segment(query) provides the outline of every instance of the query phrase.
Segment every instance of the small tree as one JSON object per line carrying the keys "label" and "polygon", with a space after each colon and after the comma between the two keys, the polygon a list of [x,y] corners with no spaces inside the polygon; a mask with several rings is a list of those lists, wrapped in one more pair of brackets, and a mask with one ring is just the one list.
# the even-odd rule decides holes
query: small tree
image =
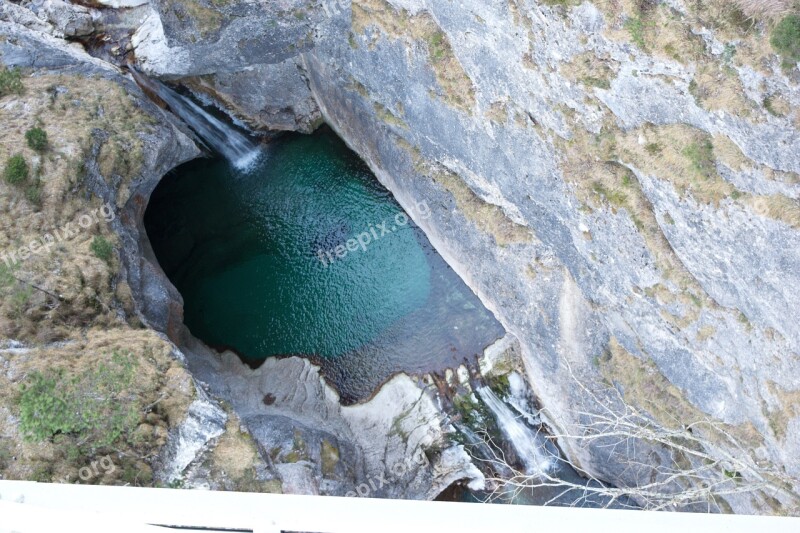
{"label": "small tree", "polygon": [[19,184],[26,180],[29,174],[29,170],[28,165],[24,158],[21,154],[16,154],[8,159],[4,171],[4,177],[7,182],[11,184]]}
{"label": "small tree", "polygon": [[26,132],[25,136],[28,146],[32,149],[38,152],[44,152],[48,146],[47,133],[42,128],[37,127],[30,129]]}

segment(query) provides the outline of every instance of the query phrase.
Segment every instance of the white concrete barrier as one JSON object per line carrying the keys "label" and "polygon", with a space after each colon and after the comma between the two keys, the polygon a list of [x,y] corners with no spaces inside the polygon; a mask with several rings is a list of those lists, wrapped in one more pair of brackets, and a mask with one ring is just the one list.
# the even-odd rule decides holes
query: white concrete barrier
{"label": "white concrete barrier", "polygon": [[790,518],[523,506],[287,495],[39,483],[24,481],[0,481],[0,531],[25,533],[54,532],[106,533],[165,532],[162,526],[204,530],[251,531],[257,533],[276,533],[282,531],[298,531],[322,533],[429,533],[452,532],[464,533],[569,532],[658,533],[718,532],[729,533],[800,533],[800,518]]}

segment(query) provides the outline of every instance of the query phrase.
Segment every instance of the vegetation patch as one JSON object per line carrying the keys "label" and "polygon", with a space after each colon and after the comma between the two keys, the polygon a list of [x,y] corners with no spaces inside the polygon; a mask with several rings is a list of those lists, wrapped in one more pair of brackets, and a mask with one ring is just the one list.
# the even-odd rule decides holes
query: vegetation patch
{"label": "vegetation patch", "polygon": [[647,45],[645,41],[645,35],[646,23],[641,16],[636,16],[628,19],[624,25],[630,36],[631,41],[636,45],[643,50],[647,50]]}
{"label": "vegetation patch", "polygon": [[25,136],[28,146],[33,150],[39,152],[44,152],[48,146],[47,134],[41,127],[34,127],[25,132]]}
{"label": "vegetation patch", "polygon": [[[101,200],[82,191],[88,168],[113,168],[116,154],[130,161],[128,165],[118,164],[112,174],[112,188],[118,191],[117,206],[127,201],[130,182],[140,173],[144,138],[154,128],[155,120],[140,108],[122,86],[108,79],[64,74],[42,74],[25,79],[25,92],[7,95],[0,100],[0,121],[4,126],[4,134],[0,136],[0,172],[5,173],[6,163],[20,155],[27,163],[27,176],[20,182],[22,163],[12,163],[10,184],[6,178],[0,179],[0,194],[16,200],[4,202],[0,209],[7,226],[0,234],[0,253],[14,252],[26,244],[68,224],[76,228],[81,217],[99,208]],[[98,259],[90,247],[94,237],[102,234],[108,237],[105,219],[72,237],[30,256],[18,264],[17,277],[40,288],[24,298],[23,283],[6,289],[0,301],[0,336],[36,343],[50,343],[66,338],[74,328],[87,325],[109,326],[120,323],[119,305],[115,300],[113,288],[114,263]],[[88,160],[99,151],[101,156],[96,167]],[[46,136],[45,151],[37,150]],[[63,300],[54,299],[53,295],[63,296]]]}
{"label": "vegetation patch", "polygon": [[794,417],[800,416],[800,390],[791,391],[782,387],[777,383],[771,380],[767,382],[767,387],[770,393],[777,401],[777,408],[770,409],[768,412],[769,423],[775,437],[780,440],[784,440],[787,436],[789,423]]}
{"label": "vegetation patch", "polygon": [[387,36],[396,39],[410,39],[414,42],[424,43],[430,63],[441,91],[441,98],[450,105],[470,114],[475,107],[475,90],[471,80],[456,56],[447,36],[429,12],[423,11],[413,15],[403,9],[397,10],[385,0],[354,0],[352,7],[352,30],[355,35],[362,35],[369,26],[376,26],[382,29]]}
{"label": "vegetation patch", "polygon": [[772,94],[764,97],[762,104],[765,110],[771,115],[777,117],[784,117],[790,114],[792,110],[791,106],[787,100],[780,95]]}
{"label": "vegetation patch", "polygon": [[223,435],[219,438],[206,463],[210,473],[209,478],[222,484],[216,490],[229,490],[243,492],[281,492],[281,486],[279,481],[262,479],[258,473],[258,466],[261,461],[256,445],[252,437],[242,426],[240,420],[230,408],[226,407],[228,414],[228,421]]}
{"label": "vegetation patch", "polygon": [[404,129],[408,129],[408,124],[402,119],[397,116],[390,110],[378,102],[374,102],[373,107],[379,119],[385,123]]}
{"label": "vegetation patch", "polygon": [[800,62],[800,15],[789,15],[781,20],[772,31],[770,43],[777,52],[783,56],[785,62],[794,63]]}
{"label": "vegetation patch", "polygon": [[736,71],[716,62],[704,61],[697,64],[695,75],[689,86],[690,92],[701,107],[713,111],[722,110],[736,116],[745,117],[750,117],[757,104],[747,97],[741,81]]}
{"label": "vegetation patch", "polygon": [[[0,404],[13,407],[12,417],[0,419],[0,432],[14,444],[15,460],[2,472],[5,479],[37,479],[47,481],[148,485],[153,483],[151,463],[166,443],[170,429],[184,420],[195,391],[190,376],[172,356],[172,345],[153,332],[145,330],[108,329],[85,331],[71,338],[71,342],[32,349],[6,360],[10,374],[0,374]],[[78,476],[78,471],[106,454],[114,466],[88,476]]]}
{"label": "vegetation patch", "polygon": [[[661,372],[653,361],[635,356],[627,351],[616,339],[612,337],[605,353],[598,361],[600,370],[607,382],[621,388],[626,403],[643,410],[655,421],[667,430],[688,431],[691,427],[691,435],[711,444],[729,446],[734,442],[740,446],[737,451],[750,450],[753,454],[756,449],[764,445],[764,438],[750,422],[737,425],[732,425],[719,422],[711,423],[708,416],[688,401],[681,390],[670,382]],[[685,440],[677,444],[682,447],[689,445]]]}
{"label": "vegetation patch", "polygon": [[10,157],[6,163],[4,170],[4,177],[6,181],[11,184],[16,185],[26,181],[29,175],[29,167],[23,155],[19,154],[15,154],[14,156]]}
{"label": "vegetation patch", "polygon": [[90,246],[91,250],[96,257],[108,263],[112,260],[114,249],[112,243],[107,240],[106,238],[101,235],[94,236],[94,238]]}
{"label": "vegetation patch", "polygon": [[[223,14],[213,7],[207,5],[201,0],[174,0],[168,3],[168,4],[177,19],[185,26],[193,28],[197,33],[200,38],[206,37],[216,32],[222,27],[223,19]],[[225,1],[217,1],[211,0],[212,5],[217,6],[224,5]]]}
{"label": "vegetation patch", "polygon": [[599,57],[592,52],[587,52],[574,57],[569,63],[561,65],[560,70],[561,74],[568,79],[582,84],[588,87],[594,87],[602,89],[610,89],[611,85],[611,80],[616,77],[619,68],[619,64],[611,58],[603,58]]}
{"label": "vegetation patch", "polygon": [[800,8],[796,0],[733,0],[733,3],[744,15],[753,19],[767,19],[776,20]]}
{"label": "vegetation patch", "polygon": [[432,179],[446,189],[453,197],[459,211],[481,231],[493,237],[496,243],[501,246],[506,246],[517,243],[526,243],[534,241],[531,230],[525,226],[517,224],[508,217],[500,206],[486,202],[473,192],[471,188],[456,174],[443,167],[439,167],[432,174]]}
{"label": "vegetation patch", "polygon": [[0,68],[0,98],[9,95],[14,94],[21,95],[24,91],[24,86],[21,79],[21,72],[17,69],[12,69]]}
{"label": "vegetation patch", "polygon": [[22,386],[19,402],[21,430],[28,438],[39,441],[52,438],[58,434],[77,436],[94,447],[101,448],[111,446],[119,439],[130,436],[139,418],[137,398],[127,392],[136,373],[136,362],[130,353],[113,352],[109,358],[87,374],[67,376],[59,371],[34,372]]}

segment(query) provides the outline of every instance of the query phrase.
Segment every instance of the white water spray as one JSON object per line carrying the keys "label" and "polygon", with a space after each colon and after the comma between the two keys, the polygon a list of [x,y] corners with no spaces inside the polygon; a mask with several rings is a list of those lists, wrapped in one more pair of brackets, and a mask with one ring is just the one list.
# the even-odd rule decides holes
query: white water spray
{"label": "white water spray", "polygon": [[137,82],[154,93],[168,105],[170,109],[192,128],[210,147],[222,155],[239,170],[247,170],[256,162],[262,152],[255,142],[229,125],[210,114],[192,100],[174,91],[159,81],[150,79],[131,68],[130,71]]}
{"label": "white water spray", "polygon": [[502,432],[510,442],[525,467],[526,474],[532,475],[541,474],[549,471],[553,466],[553,458],[548,450],[546,441],[539,432],[535,432],[517,417],[505,403],[497,397],[489,387],[479,387],[477,391],[482,400],[493,413]]}

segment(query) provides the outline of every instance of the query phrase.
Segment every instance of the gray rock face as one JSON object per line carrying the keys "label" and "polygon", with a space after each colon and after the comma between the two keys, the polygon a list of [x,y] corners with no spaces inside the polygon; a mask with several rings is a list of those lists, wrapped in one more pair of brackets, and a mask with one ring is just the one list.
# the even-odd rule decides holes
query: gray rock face
{"label": "gray rock face", "polygon": [[202,388],[195,383],[196,398],[189,407],[187,417],[174,431],[163,450],[160,458],[161,466],[158,473],[161,482],[170,483],[181,478],[187,467],[202,454],[213,440],[224,433],[228,417],[222,408],[207,395]]}
{"label": "gray rock face", "polygon": [[80,37],[90,35],[94,30],[94,16],[89,8],[73,4],[60,0],[46,0],[43,5],[40,13],[65,37]]}
{"label": "gray rock face", "polygon": [[[521,343],[529,380],[558,433],[578,432],[586,421],[576,412],[625,411],[619,395],[604,396],[602,407],[585,390],[604,390],[609,382],[640,410],[659,420],[658,410],[640,399],[682,405],[674,414],[683,425],[705,419],[747,432],[754,438],[743,444],[757,459],[785,472],[799,486],[797,392],[800,388],[800,322],[798,223],[794,216],[800,191],[800,135],[794,110],[800,103],[798,83],[780,71],[777,57],[759,69],[744,63],[727,67],[743,108],[713,101],[696,88],[703,69],[724,63],[729,45],[711,29],[694,26],[686,40],[697,39],[702,59],[694,62],[646,53],[626,39],[621,20],[590,3],[566,9],[548,7],[531,0],[497,3],[426,0],[364,0],[303,7],[303,17],[242,3],[227,5],[209,37],[198,37],[196,23],[175,21],[180,4],[162,2],[138,34],[136,53],[146,68],[163,77],[207,75],[204,84],[253,123],[273,124],[285,108],[302,130],[317,116],[305,90],[299,92],[303,105],[288,105],[276,95],[249,92],[307,85],[324,119],[358,152],[404,207],[425,199],[434,215],[418,222],[441,254]],[[628,468],[632,459],[673,461],[666,448],[642,441],[636,457],[606,454],[602,446],[580,446],[564,438],[562,445],[570,456],[595,475],[615,483],[636,484],[651,478],[652,470]],[[604,190],[593,142],[612,137],[617,147],[607,162],[627,171],[622,198]],[[702,185],[680,181],[697,172],[703,139],[713,139],[717,171],[704,171],[720,190],[737,190],[712,199]],[[690,160],[666,170],[659,166],[667,155],[637,161],[639,151],[671,149],[663,134],[672,125],[683,125],[676,155]],[[570,73],[586,57],[606,64],[605,78]],[[788,105],[789,113],[771,112],[763,103],[777,94]],[[734,510],[762,512],[750,499],[729,497]],[[674,9],[675,18],[690,12],[683,2],[676,0],[657,9]],[[709,443],[709,452],[723,458],[726,444]],[[584,169],[576,171],[569,159],[586,154]],[[528,233],[528,238],[507,239],[508,227]],[[656,395],[645,387],[655,379],[660,384]],[[731,147],[724,162],[720,141]],[[281,83],[263,76],[281,75]]]}
{"label": "gray rock face", "polygon": [[342,406],[335,391],[325,383],[317,368],[307,360],[294,357],[285,359],[269,359],[255,371],[241,362],[236,355],[226,352],[220,357],[198,343],[193,343],[186,352],[189,368],[196,377],[208,383],[213,394],[229,400],[259,446],[262,457],[269,457],[285,491],[292,493],[386,497],[410,499],[431,499],[455,482],[464,481],[475,488],[483,487],[483,476],[460,445],[448,446],[436,452],[446,442],[445,433],[451,431],[431,397],[406,375],[399,375],[388,382],[367,402],[351,406]]}

